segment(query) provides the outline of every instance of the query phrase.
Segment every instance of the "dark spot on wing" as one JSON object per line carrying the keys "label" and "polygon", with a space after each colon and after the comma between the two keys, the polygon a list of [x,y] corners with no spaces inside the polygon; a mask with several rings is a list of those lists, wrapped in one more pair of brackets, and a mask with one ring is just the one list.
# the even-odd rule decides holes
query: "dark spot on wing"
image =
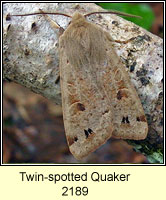
{"label": "dark spot on wing", "polygon": [[88,127],[88,132],[91,134],[93,131],[89,128]]}
{"label": "dark spot on wing", "polygon": [[122,123],[125,123],[125,117],[122,118]]}
{"label": "dark spot on wing", "polygon": [[126,119],[126,123],[130,123],[127,115]]}
{"label": "dark spot on wing", "polygon": [[145,115],[143,115],[141,116],[136,118],[137,121],[140,122],[147,122]]}
{"label": "dark spot on wing", "polygon": [[67,137],[68,144],[70,147],[73,143],[78,141],[78,138],[76,137],[72,138],[74,137]]}
{"label": "dark spot on wing", "polygon": [[121,100],[122,96],[121,90],[119,90],[117,94],[117,99],[120,100]]}
{"label": "dark spot on wing", "polygon": [[139,123],[140,119],[138,116],[136,119]]}
{"label": "dark spot on wing", "polygon": [[130,122],[128,118],[128,115],[127,117],[123,117],[122,119],[122,123],[125,123],[129,124]]}
{"label": "dark spot on wing", "polygon": [[107,110],[106,110],[102,113],[103,115],[109,112],[108,108]]}
{"label": "dark spot on wing", "polygon": [[78,139],[77,137],[74,137],[74,138],[75,143]]}
{"label": "dark spot on wing", "polygon": [[145,115],[143,115],[139,117],[140,121],[145,122],[147,121]]}
{"label": "dark spot on wing", "polygon": [[87,129],[89,130],[85,130],[84,128],[84,132],[87,139],[89,136],[89,135],[93,133],[93,130],[89,128]]}
{"label": "dark spot on wing", "polygon": [[77,103],[77,109],[80,111],[84,111],[85,110],[85,106],[83,104],[79,103]]}
{"label": "dark spot on wing", "polygon": [[89,134],[87,130],[84,129],[84,132],[87,139],[89,135]]}
{"label": "dark spot on wing", "polygon": [[127,98],[128,97],[125,91],[121,90],[119,90],[117,94],[117,99],[120,100],[124,97]]}

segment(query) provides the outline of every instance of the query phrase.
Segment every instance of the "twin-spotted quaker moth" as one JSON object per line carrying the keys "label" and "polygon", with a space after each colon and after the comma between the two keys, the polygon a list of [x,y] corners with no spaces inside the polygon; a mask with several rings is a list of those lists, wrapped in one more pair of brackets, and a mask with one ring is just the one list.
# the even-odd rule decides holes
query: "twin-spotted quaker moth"
{"label": "twin-spotted quaker moth", "polygon": [[[83,15],[77,12],[72,17],[68,15],[60,13],[45,13],[42,12],[23,15],[10,15],[13,16],[24,16],[38,14],[48,14],[63,15],[72,18],[68,27],[59,38],[60,68],[60,73],[62,100],[63,114],[64,123],[67,141],[71,152],[76,159],[81,159],[94,151],[112,136],[117,138],[138,140],[145,139],[148,131],[148,127],[146,119],[140,100],[134,87],[130,81],[128,74],[118,55],[116,53],[112,45],[113,39],[108,33],[98,26],[87,21],[86,17],[92,14],[96,14],[96,12]],[[103,12],[107,13],[120,14],[117,12]]]}

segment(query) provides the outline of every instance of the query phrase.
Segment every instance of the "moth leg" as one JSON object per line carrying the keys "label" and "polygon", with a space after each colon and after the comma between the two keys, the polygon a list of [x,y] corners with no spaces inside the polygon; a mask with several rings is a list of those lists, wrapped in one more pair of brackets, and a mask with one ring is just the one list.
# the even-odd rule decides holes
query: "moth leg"
{"label": "moth leg", "polygon": [[[64,31],[64,30],[58,23],[51,19],[48,15],[44,14],[44,16],[46,19],[50,24],[53,30],[54,29],[59,29],[59,35],[62,35]],[[40,9],[38,10],[42,13],[44,13],[42,9]]]}
{"label": "moth leg", "polygon": [[122,43],[123,44],[127,44],[127,43],[132,41],[136,38],[134,37],[131,38],[125,41],[115,40],[112,42]]}
{"label": "moth leg", "polygon": [[125,41],[115,40],[112,38],[108,32],[105,32],[106,37],[109,41],[114,42],[125,44],[127,44],[127,43],[132,41],[137,37],[133,37]]}

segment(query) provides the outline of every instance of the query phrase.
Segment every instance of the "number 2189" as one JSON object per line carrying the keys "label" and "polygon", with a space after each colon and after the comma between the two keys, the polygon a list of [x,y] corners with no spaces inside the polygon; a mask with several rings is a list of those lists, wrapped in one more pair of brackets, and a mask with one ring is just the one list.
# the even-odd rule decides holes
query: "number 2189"
{"label": "number 2189", "polygon": [[79,196],[83,195],[84,196],[88,195],[88,188],[86,187],[74,187],[76,188],[73,187],[69,188],[65,186],[64,188],[63,186],[62,190],[64,191],[62,194],[62,196],[75,196],[73,195]]}

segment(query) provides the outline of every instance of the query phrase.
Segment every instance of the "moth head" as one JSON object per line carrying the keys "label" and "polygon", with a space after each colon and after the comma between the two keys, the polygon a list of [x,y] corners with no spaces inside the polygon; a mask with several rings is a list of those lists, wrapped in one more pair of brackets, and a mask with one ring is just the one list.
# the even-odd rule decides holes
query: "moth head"
{"label": "moth head", "polygon": [[72,17],[71,23],[76,23],[85,21],[85,19],[84,15],[80,14],[82,13],[77,12],[76,11]]}

